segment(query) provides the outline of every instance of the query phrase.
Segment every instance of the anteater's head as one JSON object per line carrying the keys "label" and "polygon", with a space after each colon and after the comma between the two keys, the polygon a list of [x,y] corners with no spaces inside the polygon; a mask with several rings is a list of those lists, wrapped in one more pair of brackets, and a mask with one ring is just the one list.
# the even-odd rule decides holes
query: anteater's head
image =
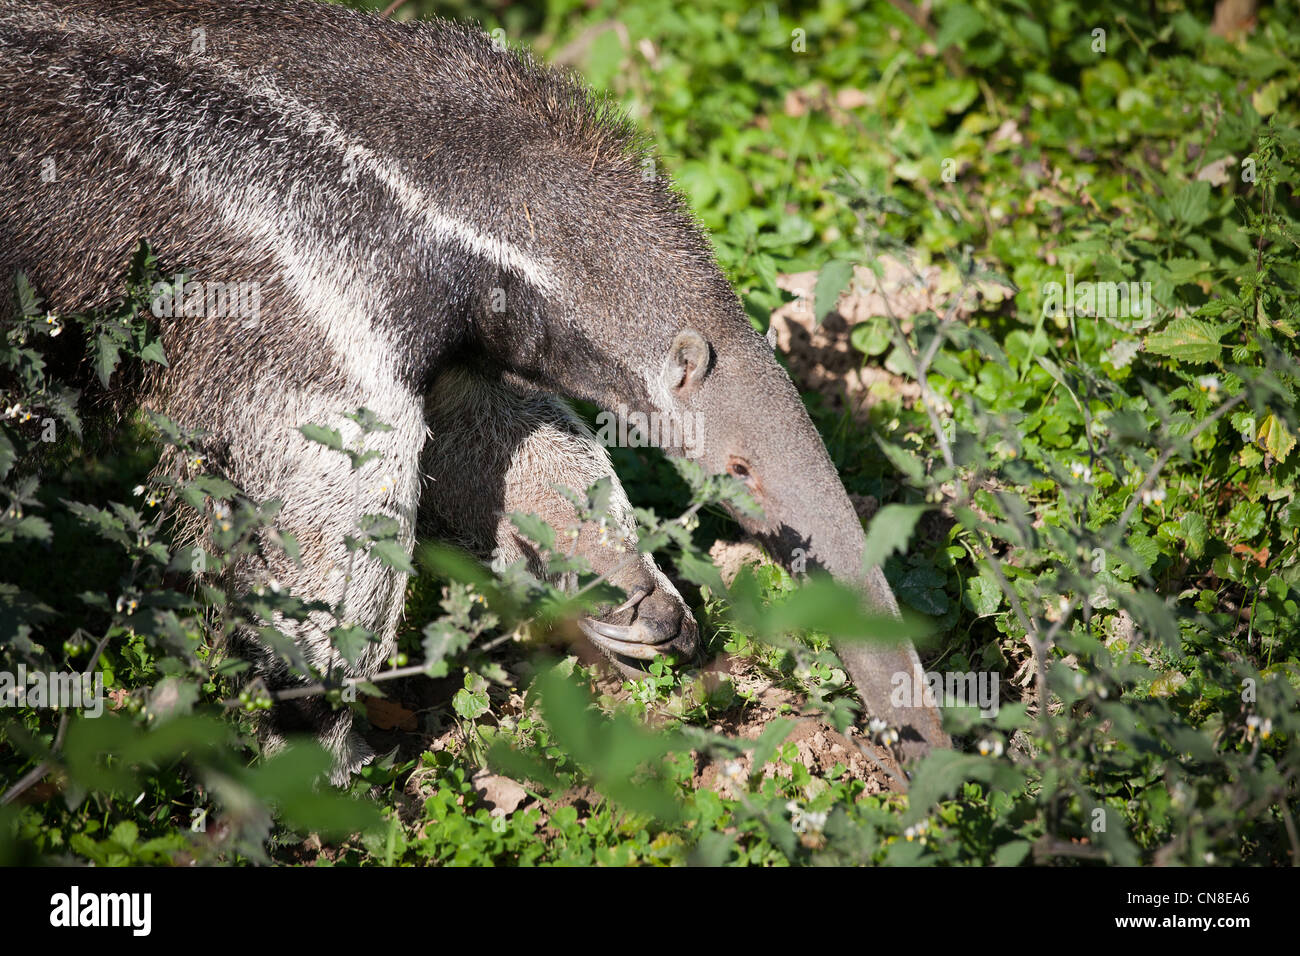
{"label": "anteater's head", "polygon": [[[501,160],[513,173],[502,205],[523,214],[513,216],[512,236],[527,236],[532,274],[527,284],[512,284],[514,308],[482,320],[483,340],[508,369],[540,386],[594,402],[610,413],[627,412],[669,455],[693,457],[708,473],[730,475],[743,483],[762,510],[761,518],[737,513],[738,521],[790,569],[825,572],[864,588],[877,611],[896,614],[895,600],[881,571],[862,567],[864,532],[835,468],[790,379],[716,264],[708,242],[647,152],[636,147],[627,130],[551,75],[535,74],[529,81],[552,90],[534,101],[545,121],[510,144],[514,160]],[[900,670],[920,681],[916,652],[908,646],[880,652],[840,647],[867,703],[915,741],[946,742],[933,709],[919,717],[889,707],[890,688]]]}
{"label": "anteater's head", "polygon": [[[483,342],[510,370],[543,387],[592,401],[611,413],[627,412],[668,454],[693,458],[710,473],[731,475],[744,484],[763,511],[762,519],[737,515],[747,530],[761,539],[779,559],[801,570],[822,568],[843,579],[858,579],[864,532],[800,396],[765,339],[750,323],[736,294],[716,264],[709,243],[646,152],[607,145],[599,152],[541,142],[527,147],[528,175],[503,203],[523,214],[533,272],[526,283],[505,276],[507,309],[493,313],[490,303],[479,323]],[[887,588],[876,598],[889,610],[894,606]]]}

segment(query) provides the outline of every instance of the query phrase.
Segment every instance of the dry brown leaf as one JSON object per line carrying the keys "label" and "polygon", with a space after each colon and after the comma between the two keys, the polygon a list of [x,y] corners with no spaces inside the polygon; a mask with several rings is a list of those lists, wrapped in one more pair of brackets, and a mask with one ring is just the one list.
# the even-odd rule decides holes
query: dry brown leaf
{"label": "dry brown leaf", "polygon": [[376,728],[382,730],[400,729],[413,732],[419,728],[415,713],[407,709],[397,702],[383,698],[365,696],[364,701],[368,720]]}
{"label": "dry brown leaf", "polygon": [[491,807],[490,814],[494,816],[502,816],[514,812],[528,796],[526,790],[517,782],[509,778],[492,773],[484,768],[473,774],[471,782],[481,799]]}

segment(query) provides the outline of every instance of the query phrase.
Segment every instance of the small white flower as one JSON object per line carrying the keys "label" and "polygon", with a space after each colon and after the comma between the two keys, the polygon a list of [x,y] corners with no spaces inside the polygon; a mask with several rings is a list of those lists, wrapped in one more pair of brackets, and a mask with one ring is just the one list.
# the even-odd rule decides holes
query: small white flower
{"label": "small white flower", "polygon": [[1216,394],[1220,386],[1218,379],[1212,375],[1204,375],[1197,378],[1197,384],[1200,390],[1212,394]]}
{"label": "small white flower", "polygon": [[809,833],[820,833],[824,827],[828,816],[826,812],[810,812],[801,807],[793,798],[786,803],[786,809],[791,815],[791,825],[793,832],[800,834]]}
{"label": "small white flower", "polygon": [[1267,740],[1272,735],[1273,725],[1271,719],[1267,718],[1262,718],[1257,715],[1253,714],[1246,717],[1247,733],[1248,739],[1253,738],[1255,731],[1259,732],[1261,739]]}
{"label": "small white flower", "polygon": [[981,755],[988,756],[1001,757],[1004,752],[1004,746],[1000,739],[986,738],[979,742],[978,748]]}
{"label": "small white flower", "polygon": [[743,780],[745,775],[741,761],[733,759],[725,762],[721,768],[720,775],[726,780],[733,783],[739,782]]}
{"label": "small white flower", "polygon": [[1144,490],[1141,495],[1142,502],[1147,505],[1158,505],[1164,502],[1167,493],[1163,487],[1156,487],[1158,488]]}
{"label": "small white flower", "polygon": [[1090,483],[1092,480],[1092,473],[1090,467],[1081,462],[1074,462],[1071,466],[1071,472],[1074,477],[1085,483]]}
{"label": "small white flower", "polygon": [[135,496],[140,496],[144,494],[145,490],[144,485],[136,485],[132,490],[132,494]]}

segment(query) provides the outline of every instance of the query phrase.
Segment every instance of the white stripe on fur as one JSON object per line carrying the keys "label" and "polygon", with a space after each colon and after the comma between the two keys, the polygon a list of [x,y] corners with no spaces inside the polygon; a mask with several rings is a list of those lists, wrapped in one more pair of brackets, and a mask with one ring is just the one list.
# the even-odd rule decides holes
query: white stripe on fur
{"label": "white stripe on fur", "polygon": [[[292,115],[305,131],[319,134],[346,159],[357,163],[378,182],[386,186],[403,210],[426,227],[435,241],[452,242],[477,255],[485,258],[499,268],[520,275],[548,296],[557,296],[563,287],[552,265],[531,255],[503,239],[483,233],[473,224],[439,211],[429,195],[412,182],[397,165],[349,137],[347,132],[325,115],[301,102],[264,79],[251,77],[245,72],[210,62],[208,66],[245,92],[261,98]],[[113,33],[114,23],[106,18],[69,17],[62,12],[55,21],[61,30],[86,36],[102,37]],[[29,10],[27,16],[15,15],[16,20],[37,25]],[[7,19],[18,11],[0,11],[0,20]],[[41,22],[40,26],[48,30],[50,22]]]}

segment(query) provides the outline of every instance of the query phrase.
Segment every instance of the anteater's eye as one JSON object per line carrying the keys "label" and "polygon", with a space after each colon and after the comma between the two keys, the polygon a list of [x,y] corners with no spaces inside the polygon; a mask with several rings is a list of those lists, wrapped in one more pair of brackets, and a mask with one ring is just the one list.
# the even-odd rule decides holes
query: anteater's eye
{"label": "anteater's eye", "polygon": [[730,475],[748,484],[752,484],[754,480],[748,463],[738,458],[731,458],[728,463],[727,470]]}

